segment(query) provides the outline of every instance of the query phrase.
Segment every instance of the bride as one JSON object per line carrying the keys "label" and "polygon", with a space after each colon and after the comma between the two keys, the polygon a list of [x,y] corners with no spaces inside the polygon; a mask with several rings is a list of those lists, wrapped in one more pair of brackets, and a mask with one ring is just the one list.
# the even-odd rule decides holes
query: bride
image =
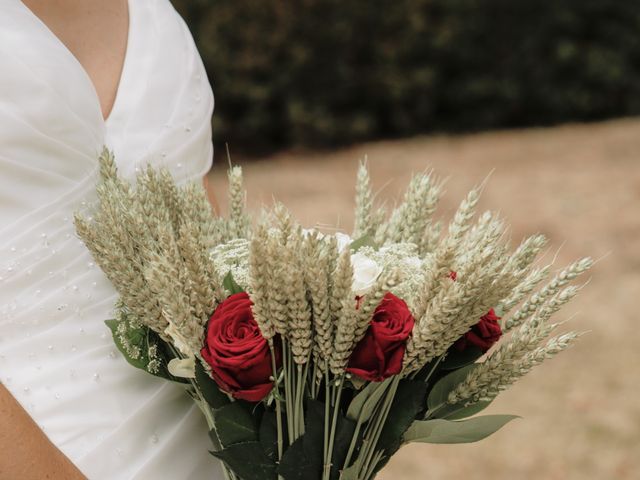
{"label": "bride", "polygon": [[122,174],[131,178],[146,163],[169,168],[179,181],[201,180],[212,165],[210,120],[213,108],[213,94],[189,31],[168,0],[0,0],[0,479],[220,479],[215,460],[208,454],[206,425],[197,409],[180,388],[129,367],[116,352],[104,321],[110,317],[116,294],[73,231],[73,213],[91,205],[98,155],[104,144],[114,151]]}

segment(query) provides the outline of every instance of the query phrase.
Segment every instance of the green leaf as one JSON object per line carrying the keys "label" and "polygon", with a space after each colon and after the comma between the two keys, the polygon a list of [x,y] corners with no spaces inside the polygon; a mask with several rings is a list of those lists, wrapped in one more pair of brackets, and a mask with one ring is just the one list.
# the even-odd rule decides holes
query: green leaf
{"label": "green leaf", "polygon": [[224,289],[228,291],[231,295],[244,292],[245,291],[241,286],[237,284],[233,276],[230,270],[224,278],[223,283]]}
{"label": "green leaf", "polygon": [[453,348],[448,352],[446,357],[442,363],[441,361],[440,368],[443,370],[455,370],[466,366],[473,363],[484,354],[480,348],[474,346],[470,346],[461,352],[458,351]]}
{"label": "green leaf", "polygon": [[355,240],[350,244],[350,248],[353,253],[357,252],[360,248],[365,247],[370,247],[377,251],[378,247],[374,240],[372,236],[367,234]]}
{"label": "green leaf", "polygon": [[278,469],[278,474],[282,476],[285,480],[320,480],[323,464],[323,458],[322,447],[324,435],[324,405],[316,401],[308,400],[305,415],[305,433],[294,442],[285,452],[280,462]]}
{"label": "green leaf", "polygon": [[369,420],[377,404],[386,391],[393,377],[391,377],[379,383],[371,382],[359,393],[355,396],[349,405],[346,416],[349,419],[355,421],[359,420],[363,423]]}
{"label": "green leaf", "polygon": [[319,456],[315,455],[308,456],[304,446],[305,438],[306,434],[299,438],[292,445],[287,448],[281,460],[277,469],[277,474],[286,480],[318,480],[321,478],[322,466],[322,443],[318,446]]}
{"label": "green leaf", "polygon": [[409,380],[405,379],[400,382],[391,409],[384,426],[376,448],[384,450],[384,454],[375,467],[372,475],[375,479],[375,474],[384,467],[391,457],[402,446],[402,437],[404,433],[415,420],[419,418],[425,408],[427,386],[423,380]]}
{"label": "green leaf", "polygon": [[[277,420],[276,413],[271,411],[265,411],[261,420],[258,434],[260,442],[266,454],[275,461],[277,457]],[[287,442],[286,427],[283,427],[283,445],[287,445]],[[286,421],[283,413],[283,426],[286,426]]]}
{"label": "green leaf", "polygon": [[254,441],[252,442],[237,443],[217,452],[209,452],[214,456],[222,460],[243,480],[263,480],[276,478],[276,465],[274,461],[267,456],[259,442]]}
{"label": "green leaf", "polygon": [[215,429],[222,446],[225,447],[238,443],[257,441],[258,437],[257,427],[253,415],[238,402],[233,402],[214,410]]}
{"label": "green leaf", "polygon": [[368,381],[354,375],[349,380],[352,386],[355,391],[359,391],[369,383]]}
{"label": "green leaf", "polygon": [[384,449],[388,455],[392,455],[401,446],[402,440],[402,436],[407,429],[415,420],[418,415],[423,411],[424,407],[427,387],[425,382],[405,379],[400,382],[388,416],[380,436],[378,444],[378,449]]}
{"label": "green leaf", "polygon": [[512,415],[488,415],[461,421],[451,421],[442,419],[438,419],[414,422],[404,434],[403,439],[406,442],[414,442],[438,444],[448,444],[471,443],[478,441],[487,437],[494,433],[507,423],[514,419],[519,417]]}
{"label": "green leaf", "polygon": [[214,410],[222,407],[225,405],[230,403],[230,401],[226,394],[221,391],[216,383],[205,370],[200,361],[196,361],[195,370],[195,382],[200,392],[207,402]]}
{"label": "green leaf", "polygon": [[323,465],[322,450],[319,446],[322,445],[324,433],[324,421],[323,423],[324,411],[322,405],[318,402],[309,400],[307,410],[305,414],[305,434],[298,438],[285,452],[280,462],[278,469],[278,474],[286,480],[291,480],[320,479]]}
{"label": "green leaf", "polygon": [[[145,342],[146,332],[143,327],[136,328],[132,328],[130,324],[126,324],[126,331],[123,336],[117,333],[118,326],[124,321],[113,319],[104,321],[111,331],[115,345],[122,354],[129,364],[137,368],[145,370],[148,363],[148,357],[145,353],[146,349],[144,344]],[[131,357],[132,350],[126,348],[125,343],[133,345],[140,354]]]}
{"label": "green leaf", "polygon": [[439,380],[433,387],[428,396],[427,405],[430,410],[443,405],[446,404],[449,393],[463,381],[472,370],[476,368],[478,364],[472,364],[454,371]]}
{"label": "green leaf", "polygon": [[463,404],[449,405],[438,411],[436,418],[451,420],[457,420],[470,417],[482,411],[490,405],[493,401],[480,401],[467,406]]}
{"label": "green leaf", "polygon": [[[324,404],[313,400],[308,400],[305,415],[305,434],[294,442],[285,452],[278,468],[278,473],[286,480],[317,480],[321,478],[324,463],[322,448],[324,436],[324,415],[325,411]],[[338,479],[355,427],[355,423],[339,415],[337,421],[332,460],[331,479]]]}
{"label": "green leaf", "polygon": [[120,308],[119,313],[120,319],[111,319],[104,322],[111,331],[114,343],[128,363],[134,367],[161,378],[180,383],[189,383],[184,379],[175,377],[170,374],[166,366],[173,355],[169,355],[167,344],[154,332],[147,327],[132,321],[127,313]]}
{"label": "green leaf", "polygon": [[353,465],[343,470],[341,476],[340,475],[340,480],[357,480],[358,478],[358,467],[359,466],[354,463]]}

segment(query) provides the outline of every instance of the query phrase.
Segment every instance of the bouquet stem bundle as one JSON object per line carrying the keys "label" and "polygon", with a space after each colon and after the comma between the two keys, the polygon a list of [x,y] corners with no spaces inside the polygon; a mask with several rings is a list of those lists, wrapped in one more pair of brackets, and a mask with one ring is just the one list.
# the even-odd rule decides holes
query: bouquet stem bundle
{"label": "bouquet stem bundle", "polygon": [[580,334],[572,332],[551,336],[558,324],[549,321],[580,289],[570,283],[593,265],[587,257],[568,266],[545,283],[553,268],[536,260],[547,244],[542,234],[528,237],[512,251],[504,222],[491,211],[476,215],[482,185],[468,193],[446,228],[433,218],[443,185],[431,174],[415,175],[402,201],[390,212],[374,208],[375,199],[365,164],[359,170],[356,191],[356,219],[353,237],[303,229],[280,204],[255,221],[246,212],[241,169],[230,169],[229,217],[215,217],[200,186],[177,186],[168,173],[147,168],[138,175],[136,188],[118,177],[113,156],[105,150],[100,160],[99,203],[92,218],[76,215],[77,231],[120,294],[115,319],[107,321],[119,349],[131,365],[183,386],[204,413],[214,446],[213,455],[222,460],[227,480],[282,479],[371,480],[404,443],[464,443],[483,439],[516,417],[509,415],[478,415],[499,394],[539,364],[573,344]]}

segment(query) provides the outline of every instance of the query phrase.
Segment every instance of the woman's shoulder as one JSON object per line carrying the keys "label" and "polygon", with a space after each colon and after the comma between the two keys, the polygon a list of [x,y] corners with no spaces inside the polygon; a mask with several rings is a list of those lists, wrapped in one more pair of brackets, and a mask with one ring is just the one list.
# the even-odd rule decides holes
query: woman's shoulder
{"label": "woman's shoulder", "polygon": [[[210,121],[213,109],[213,96],[206,72],[188,27],[168,0],[129,0],[129,33],[126,57],[114,105],[107,121],[103,119],[91,82],[76,60],[46,27],[19,0],[0,0],[0,153],[8,153],[7,148],[13,143],[22,145],[21,150],[43,150],[35,138],[58,145],[63,144],[93,161],[104,143],[115,152],[120,164],[132,174],[136,165],[144,162],[159,163],[180,175],[197,176],[210,167],[212,154]],[[188,157],[188,167],[182,167]]]}

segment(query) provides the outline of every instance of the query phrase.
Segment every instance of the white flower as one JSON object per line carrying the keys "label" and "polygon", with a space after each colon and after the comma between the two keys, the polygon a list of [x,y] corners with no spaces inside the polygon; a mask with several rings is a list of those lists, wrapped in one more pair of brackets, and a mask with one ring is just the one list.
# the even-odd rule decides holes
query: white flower
{"label": "white flower", "polygon": [[418,257],[413,256],[405,259],[405,264],[409,267],[414,269],[418,269],[422,268],[423,263],[421,259]]}
{"label": "white flower", "polygon": [[[338,251],[341,252],[350,246],[353,241],[350,236],[341,232],[337,232],[332,235],[336,238]],[[313,227],[312,229],[303,229],[303,234],[305,237],[312,234],[316,233],[320,239],[327,240],[330,238],[330,235],[323,234]]]}
{"label": "white flower", "polygon": [[353,241],[351,237],[348,235],[340,232],[336,232],[334,235],[337,241],[338,252],[342,252],[343,251],[350,246]]}
{"label": "white flower", "polygon": [[209,256],[218,275],[223,279],[230,271],[236,283],[240,285],[246,286],[248,282],[249,269],[248,265],[249,251],[249,241],[246,239],[235,239],[226,243],[218,245],[210,251]]}
{"label": "white flower", "polygon": [[381,266],[373,260],[360,252],[357,252],[351,255],[351,262],[353,269],[353,277],[352,290],[356,295],[361,296],[365,294],[373,287],[383,270]]}
{"label": "white flower", "polygon": [[175,358],[169,361],[168,366],[168,370],[170,374],[176,377],[185,378],[195,378],[195,358],[196,357],[192,356],[184,359]]}

